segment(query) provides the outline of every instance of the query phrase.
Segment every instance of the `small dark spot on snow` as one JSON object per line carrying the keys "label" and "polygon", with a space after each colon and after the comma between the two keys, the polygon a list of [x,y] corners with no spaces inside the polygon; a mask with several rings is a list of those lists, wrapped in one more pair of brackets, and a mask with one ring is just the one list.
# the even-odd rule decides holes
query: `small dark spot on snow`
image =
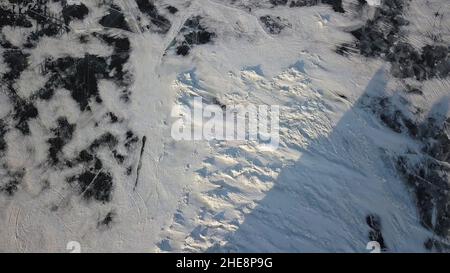
{"label": "small dark spot on snow", "polygon": [[100,228],[110,228],[114,221],[117,215],[116,214],[114,211],[111,211],[107,213],[106,216],[97,223],[97,227]]}
{"label": "small dark spot on snow", "polygon": [[172,14],[174,14],[178,12],[178,9],[176,7],[172,6],[169,6],[165,8]]}
{"label": "small dark spot on snow", "polygon": [[262,16],[259,18],[263,25],[266,31],[271,34],[280,34],[283,29],[287,27],[291,27],[291,25],[287,20],[282,18],[278,16],[264,15],[266,16]]}

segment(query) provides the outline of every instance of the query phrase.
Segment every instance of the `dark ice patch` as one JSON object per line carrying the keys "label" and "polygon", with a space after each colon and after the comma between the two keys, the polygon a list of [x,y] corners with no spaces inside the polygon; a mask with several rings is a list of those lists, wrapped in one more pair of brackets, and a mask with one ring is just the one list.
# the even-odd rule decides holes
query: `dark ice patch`
{"label": "dark ice patch", "polygon": [[126,132],[126,138],[124,146],[129,150],[133,149],[134,148],[136,144],[139,140],[138,136],[137,136],[130,130]]}
{"label": "dark ice patch", "polygon": [[378,242],[380,244],[381,250],[386,251],[387,249],[381,230],[381,220],[378,215],[372,214],[370,214],[366,216],[366,222],[370,229],[368,236],[369,240]]}
{"label": "dark ice patch", "polygon": [[369,20],[361,27],[350,32],[356,39],[355,44],[347,43],[337,47],[336,52],[344,56],[356,50],[362,55],[368,57],[381,57],[393,64],[391,72],[396,78],[413,78],[422,81],[437,77],[444,78],[448,76],[450,72],[450,47],[445,45],[427,45],[419,49],[414,48],[413,46],[403,41],[401,28],[409,24],[403,15],[409,3],[404,0],[395,0],[391,1],[382,1],[381,6],[376,8],[374,18]]}
{"label": "dark ice patch", "polygon": [[147,137],[143,135],[141,148],[139,160],[138,163],[138,165],[136,173],[136,178],[135,182],[134,189],[135,190],[138,184],[140,172],[142,165],[142,161],[143,155],[145,151],[145,147],[147,139]]}
{"label": "dark ice patch", "polygon": [[[314,6],[322,4],[330,5],[333,9],[335,12],[344,13],[345,11],[343,7],[343,5],[342,0],[291,0],[289,4],[290,7],[305,7]],[[287,1],[279,0],[271,0],[272,5],[285,5],[288,3],[284,3]]]}
{"label": "dark ice patch", "polygon": [[108,172],[105,172],[100,169],[95,171],[86,171],[80,174],[69,179],[69,183],[76,181],[78,182],[80,193],[82,197],[86,200],[90,200],[94,199],[97,201],[105,203],[110,201],[112,197],[112,192],[113,188],[112,177]]}
{"label": "dark ice patch", "polygon": [[4,89],[11,101],[14,107],[13,114],[15,124],[16,122],[16,127],[24,134],[29,134],[28,119],[37,118],[38,112],[33,103],[24,99],[19,96],[13,86],[16,80],[19,79],[23,71],[27,69],[29,64],[28,63],[29,54],[24,52],[16,47],[11,48],[6,50],[3,54],[3,60],[9,69],[3,76],[2,80],[6,85]]}
{"label": "dark ice patch", "polygon": [[270,3],[275,6],[281,5],[282,6],[287,5],[288,1],[289,0],[270,0]]}
{"label": "dark ice patch", "polygon": [[51,71],[53,74],[50,80],[46,85],[46,89],[54,89],[62,87],[70,91],[73,99],[78,103],[81,110],[85,111],[92,99],[101,104],[101,100],[98,88],[98,80],[100,79],[109,77],[109,71],[106,58],[88,54],[87,54],[82,58],[65,57],[52,61],[47,61],[45,65],[46,70]]}
{"label": "dark ice patch", "polygon": [[420,88],[420,87],[413,85],[406,84],[405,88],[405,92],[409,94],[418,95],[423,95],[423,91]]}
{"label": "dark ice patch", "polygon": [[90,40],[88,35],[82,34],[78,36],[78,40],[81,44],[85,44],[89,42],[89,40]]}
{"label": "dark ice patch", "polygon": [[345,13],[345,11],[343,7],[343,1],[341,0],[322,0],[322,3],[325,4],[330,5],[333,9],[335,11],[341,13]]}
{"label": "dark ice patch", "polygon": [[15,124],[16,123],[15,127],[21,131],[22,133],[27,135],[31,132],[29,132],[28,120],[38,117],[38,111],[32,102],[24,99],[19,96],[13,86],[15,82],[20,76],[24,70],[28,69],[28,60],[29,54],[23,52],[23,51],[16,48],[6,50],[3,54],[4,62],[8,65],[9,71],[3,75],[2,80],[6,85],[4,89],[12,103],[14,107],[13,112],[13,116]]}
{"label": "dark ice patch", "polygon": [[147,27],[158,33],[165,34],[170,30],[171,26],[171,22],[166,18],[160,14],[159,14],[158,10],[154,4],[153,1],[145,0],[136,0],[137,5],[140,11],[149,17],[150,21],[153,25]]}
{"label": "dark ice patch", "polygon": [[158,247],[163,251],[168,251],[166,252],[172,251],[172,247],[170,243],[170,240],[168,239],[164,239],[162,240],[158,243],[157,244]]}
{"label": "dark ice patch", "polygon": [[63,14],[56,14],[51,12],[47,6],[48,1],[44,0],[39,1],[35,1],[31,4],[26,5],[22,4],[23,10],[27,17],[35,21],[37,28],[27,37],[27,41],[24,46],[28,48],[32,48],[36,46],[39,41],[41,37],[47,36],[50,37],[54,37],[70,30],[66,24],[64,19]]}
{"label": "dark ice patch", "polygon": [[448,236],[450,228],[450,199],[447,194],[450,190],[449,179],[450,169],[447,164],[450,163],[450,121],[443,117],[439,118],[430,116],[421,121],[413,116],[424,111],[413,107],[408,106],[401,110],[399,104],[391,97],[375,98],[367,102],[368,107],[373,111],[386,126],[395,132],[407,135],[421,145],[421,149],[400,154],[394,158],[395,166],[399,173],[410,187],[414,195],[421,224],[439,236],[444,237]]}
{"label": "dark ice patch", "polygon": [[127,22],[126,21],[121,9],[116,5],[112,4],[108,10],[108,14],[101,18],[99,22],[102,26],[110,28],[115,28],[122,29],[128,31],[130,31],[130,29]]}
{"label": "dark ice patch", "polygon": [[7,125],[4,121],[0,119],[0,152],[2,152],[6,150],[7,146],[7,144],[4,138],[7,132],[8,132]]}
{"label": "dark ice patch", "polygon": [[449,188],[447,180],[447,175],[450,170],[447,166],[423,155],[411,154],[406,154],[398,157],[396,164],[399,171],[411,187],[415,195],[415,199],[419,214],[421,224],[426,228],[433,231],[440,236],[445,237],[449,234],[450,223],[449,219],[450,215],[450,205],[448,195]]}
{"label": "dark ice patch", "polygon": [[420,52],[407,43],[398,43],[392,48],[390,53],[387,56],[387,60],[391,62],[392,66],[391,71],[392,75],[398,78],[414,78],[421,81],[437,77],[444,78],[448,76],[450,72],[450,50],[448,46],[432,45],[424,46]]}
{"label": "dark ice patch", "polygon": [[114,48],[113,54],[108,57],[100,57],[95,55],[87,54],[82,58],[66,57],[60,58],[56,60],[48,59],[45,62],[42,69],[44,74],[51,73],[51,74],[43,89],[37,91],[37,96],[43,99],[50,99],[53,95],[55,89],[63,87],[71,92],[71,96],[78,104],[82,111],[89,110],[89,103],[93,101],[97,103],[102,103],[98,88],[98,80],[103,79],[113,80],[117,84],[121,86],[127,86],[130,81],[127,71],[124,71],[124,64],[129,60],[130,43],[128,38],[113,37],[106,35],[95,34],[95,36]]}
{"label": "dark ice patch", "polygon": [[74,163],[82,164],[84,167],[84,171],[77,175],[68,178],[68,182],[73,185],[74,182],[77,182],[78,190],[81,196],[86,200],[94,200],[105,203],[111,201],[113,188],[113,179],[111,174],[104,169],[103,162],[95,155],[98,149],[102,147],[107,147],[111,150],[114,149],[117,144],[116,138],[109,133],[105,133],[105,134],[96,139],[89,147],[89,148],[80,152]]}
{"label": "dark ice patch", "polygon": [[402,111],[396,109],[395,104],[393,103],[391,98],[384,97],[384,98],[375,99],[374,101],[376,104],[372,106],[372,109],[378,109],[374,112],[379,115],[380,120],[389,128],[393,130],[394,132],[399,133],[407,133],[413,137],[417,136],[418,132],[418,128],[415,124],[415,122]]}
{"label": "dark ice patch", "polygon": [[17,98],[15,102],[14,103],[14,111],[13,115],[14,119],[16,122],[16,128],[20,130],[24,135],[29,135],[30,133],[28,122],[29,120],[37,117],[38,115],[38,111],[37,109],[32,102]]}
{"label": "dark ice patch", "polygon": [[69,24],[73,19],[82,20],[88,15],[89,11],[87,7],[82,3],[78,4],[68,5],[64,5],[63,10],[62,8],[62,13],[64,20],[65,24]]}
{"label": "dark ice patch", "polygon": [[114,211],[109,211],[104,218],[97,222],[97,228],[101,229],[104,228],[110,228],[111,226],[114,222],[117,215]]}
{"label": "dark ice patch", "polygon": [[[76,5],[67,5],[67,1],[60,1],[62,8],[62,14],[52,14],[50,7],[50,1],[19,1],[11,0],[0,8],[0,30],[3,26],[24,27],[33,27],[31,34],[25,38],[26,43],[22,46],[14,46],[4,35],[0,35],[0,46],[4,49],[1,54],[6,68],[0,79],[13,109],[8,115],[8,119],[0,120],[0,153],[8,149],[5,139],[8,130],[15,127],[26,135],[31,133],[28,121],[39,116],[36,106],[37,100],[50,100],[58,89],[62,88],[67,89],[82,111],[96,110],[92,105],[102,103],[98,88],[98,81],[103,80],[110,80],[117,84],[124,96],[129,96],[131,92],[128,87],[131,82],[131,75],[125,68],[131,48],[130,41],[122,36],[96,33],[83,35],[76,35],[80,43],[85,43],[92,39],[100,39],[105,43],[104,47],[111,46],[113,50],[112,56],[99,56],[88,54],[81,57],[64,56],[60,58],[48,58],[36,67],[47,78],[43,88],[34,91],[30,97],[22,98],[14,88],[23,71],[29,70],[29,53],[38,43],[42,37],[47,36],[57,37],[65,31],[69,31],[67,24],[74,20],[83,20],[89,12],[84,4]],[[54,127],[50,129],[51,134],[47,140],[48,147],[48,159],[50,164],[59,169],[74,169],[71,176],[63,178],[86,200],[91,200],[101,202],[110,202],[114,188],[113,179],[110,163],[116,166],[126,164],[123,169],[128,169],[133,162],[127,162],[128,157],[134,150],[135,137],[131,130],[126,139],[127,146],[119,147],[119,139],[102,126],[123,121],[114,112],[108,112],[104,119],[98,122],[106,132],[90,143],[75,158],[65,158],[61,152],[65,146],[70,142],[76,131],[75,124],[70,124],[66,117],[60,117]],[[7,165],[2,165],[7,174],[0,174],[0,192],[12,196],[20,187],[25,171],[17,173],[11,171]],[[100,150],[108,152],[113,160],[103,162],[99,154]],[[111,221],[105,216],[105,224],[109,225]]]}
{"label": "dark ice patch", "polygon": [[111,123],[117,123],[119,119],[116,114],[112,113],[114,112],[109,112],[108,111],[107,116],[109,119]]}
{"label": "dark ice patch", "polygon": [[29,28],[33,26],[33,20],[37,28],[26,38],[25,47],[30,48],[35,47],[41,37],[46,36],[54,36],[69,31],[69,29],[64,21],[63,15],[55,14],[50,11],[47,6],[48,2],[47,0],[33,1],[26,0],[22,1],[14,1],[10,0],[8,4],[0,7],[0,29],[6,25],[24,27]]}
{"label": "dark ice patch", "polygon": [[102,147],[107,147],[111,149],[113,149],[118,143],[118,142],[117,138],[113,135],[111,133],[107,132],[100,136],[99,138],[95,139],[89,147],[90,150],[95,151]]}
{"label": "dark ice patch", "polygon": [[77,160],[79,162],[88,163],[94,160],[94,156],[88,151],[86,150],[84,150],[80,152],[78,157]]}
{"label": "dark ice patch", "polygon": [[38,111],[33,103],[20,97],[17,93],[13,86],[16,80],[19,79],[23,71],[27,69],[29,65],[28,61],[29,55],[16,47],[12,47],[3,52],[3,60],[9,70],[2,76],[2,80],[6,85],[4,89],[14,106],[13,115],[16,126],[23,134],[29,134],[28,120],[37,117]]}
{"label": "dark ice patch", "polygon": [[373,18],[369,20],[361,27],[350,32],[357,40],[355,47],[359,49],[362,55],[368,57],[376,57],[388,54],[401,35],[400,30],[401,27],[409,23],[403,19],[403,12],[406,6],[403,0],[395,0],[393,1],[383,1],[382,5],[378,7]]}
{"label": "dark ice patch", "polygon": [[20,171],[16,172],[8,171],[7,174],[0,179],[0,191],[9,196],[13,196],[18,190],[21,182],[24,176],[24,171]]}
{"label": "dark ice patch", "polygon": [[[402,177],[410,187],[414,195],[420,221],[423,226],[433,232],[438,238],[428,240],[425,244],[425,248],[443,251],[446,247],[440,240],[449,236],[450,224],[450,200],[448,193],[450,189],[449,182],[450,169],[448,165],[450,161],[450,134],[449,121],[442,118],[438,119],[432,115],[421,121],[414,117],[424,110],[409,107],[393,102],[393,97],[377,98],[367,104],[387,127],[397,133],[407,134],[422,146],[421,150],[411,150],[394,157],[395,166]],[[357,48],[360,54],[367,57],[379,57],[383,58],[391,63],[391,73],[398,78],[413,78],[419,81],[423,81],[433,78],[446,78],[450,72],[449,46],[441,44],[426,45],[419,50],[403,40],[402,27],[409,23],[403,16],[409,1],[401,0],[394,1],[382,1],[382,5],[376,9],[375,16],[363,26],[351,32],[357,41],[352,45],[345,48]],[[423,95],[422,91],[417,87],[406,86],[405,93]],[[342,53],[346,51],[337,50]]]}
{"label": "dark ice patch", "polygon": [[425,241],[424,246],[427,250],[431,251],[435,250],[436,252],[443,253],[449,253],[450,251],[450,241],[440,238],[432,237],[434,238],[430,238]]}
{"label": "dark ice patch", "polygon": [[[103,134],[97,138],[89,145],[87,149],[81,151],[78,156],[75,162],[89,164],[96,160],[96,157],[94,156],[99,149],[103,148],[107,148],[114,153],[116,147],[119,143],[118,138],[113,135],[108,132]],[[92,165],[97,165],[101,163],[99,162],[94,162],[96,163]]]}
{"label": "dark ice patch", "polygon": [[165,8],[172,14],[174,14],[178,12],[179,11],[178,8],[177,8],[173,6],[169,6]]}
{"label": "dark ice patch", "polygon": [[8,72],[3,75],[3,80],[7,81],[8,83],[12,83],[13,81],[18,79],[23,71],[28,67],[28,59],[30,55],[17,48],[7,49],[3,54],[3,59],[4,63],[8,66],[9,70]]}
{"label": "dark ice patch", "polygon": [[97,155],[100,150],[104,149],[111,152],[111,154],[116,160],[118,164],[123,165],[127,155],[124,155],[118,152],[119,139],[108,131],[98,137],[85,149],[79,152],[78,156],[73,160],[67,162],[68,166],[73,167],[77,165],[81,165],[83,171],[76,175],[72,176],[67,179],[68,183],[74,186],[85,200],[94,200],[105,203],[111,201],[112,197],[112,192],[114,188],[113,177],[106,169],[101,159],[99,159]]}
{"label": "dark ice patch", "polygon": [[173,43],[176,47],[176,54],[184,56],[188,55],[192,47],[196,45],[200,45],[210,43],[217,35],[213,32],[208,31],[206,27],[202,23],[202,16],[195,16],[188,19],[184,24],[180,31],[179,36]]}
{"label": "dark ice patch", "polygon": [[16,179],[12,179],[8,181],[5,184],[0,187],[0,192],[2,192],[8,195],[9,196],[13,196],[18,189],[19,181]]}
{"label": "dark ice patch", "polygon": [[119,164],[123,164],[123,163],[125,160],[125,156],[121,154],[116,150],[113,150],[112,152],[114,157],[117,161]]}
{"label": "dark ice patch", "polygon": [[59,154],[64,146],[72,139],[73,134],[75,130],[75,124],[70,124],[65,117],[60,117],[57,121],[57,127],[52,129],[54,136],[47,141],[50,146],[49,151],[49,156],[51,161],[53,165],[59,162]]}
{"label": "dark ice patch", "polygon": [[259,18],[263,25],[266,31],[267,32],[271,34],[280,34],[283,29],[287,27],[291,27],[292,25],[285,19],[278,16],[264,15],[266,16],[262,16]]}
{"label": "dark ice patch", "polygon": [[129,80],[126,76],[129,74],[124,69],[124,65],[129,61],[131,47],[129,39],[125,37],[124,38],[118,37],[108,36],[110,35],[95,34],[95,36],[99,38],[114,48],[112,55],[109,57],[108,78],[114,79],[117,84],[122,85],[129,85]]}
{"label": "dark ice patch", "polygon": [[176,50],[176,54],[178,55],[187,56],[189,54],[190,48],[187,44],[183,44],[179,46],[178,46]]}
{"label": "dark ice patch", "polygon": [[32,22],[27,19],[26,14],[22,12],[21,7],[17,5],[13,5],[9,7],[0,6],[0,30],[5,26],[12,26],[29,28],[32,27]]}

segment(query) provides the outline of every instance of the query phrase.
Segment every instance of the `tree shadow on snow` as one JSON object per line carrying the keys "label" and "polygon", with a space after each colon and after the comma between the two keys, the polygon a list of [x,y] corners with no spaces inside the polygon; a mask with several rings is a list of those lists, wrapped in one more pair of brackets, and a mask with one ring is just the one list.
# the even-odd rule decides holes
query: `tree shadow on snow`
{"label": "tree shadow on snow", "polygon": [[271,189],[252,212],[245,216],[245,220],[227,240],[226,245],[210,247],[209,252],[368,252],[365,247],[369,241],[378,241],[384,250],[407,249],[419,247],[422,243],[412,247],[405,242],[405,236],[420,236],[424,232],[418,225],[417,214],[403,183],[396,173],[394,166],[377,141],[386,135],[400,138],[390,131],[382,131],[381,123],[363,107],[376,107],[369,102],[372,97],[384,97],[387,83],[386,69],[382,68],[377,71],[368,84],[363,94],[353,106],[343,116],[328,137],[320,137],[311,141],[296,163],[283,169]]}

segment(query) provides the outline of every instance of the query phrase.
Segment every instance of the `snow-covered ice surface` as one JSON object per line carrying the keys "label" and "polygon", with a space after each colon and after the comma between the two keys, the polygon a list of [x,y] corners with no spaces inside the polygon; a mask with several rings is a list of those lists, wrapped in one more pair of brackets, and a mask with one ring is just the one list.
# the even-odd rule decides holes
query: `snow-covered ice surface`
{"label": "snow-covered ice surface", "polygon": [[[365,252],[368,241],[378,241],[386,252],[448,251],[450,149],[448,113],[450,91],[450,9],[445,0],[420,1],[245,0],[192,0],[28,1],[1,0],[0,8],[0,252],[65,252],[68,241],[78,241],[85,252]],[[250,141],[176,141],[171,135],[171,127],[177,118],[172,116],[174,106],[191,107],[190,100],[196,97],[221,105],[280,105],[280,144],[277,150],[265,150]]]}

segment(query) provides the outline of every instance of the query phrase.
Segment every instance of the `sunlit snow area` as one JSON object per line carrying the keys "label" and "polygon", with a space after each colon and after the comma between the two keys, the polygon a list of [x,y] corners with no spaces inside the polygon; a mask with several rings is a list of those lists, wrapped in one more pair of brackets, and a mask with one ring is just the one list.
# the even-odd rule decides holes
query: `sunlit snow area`
{"label": "sunlit snow area", "polygon": [[[366,247],[369,242],[377,241],[382,252],[449,252],[450,222],[450,7],[446,0],[71,0],[0,0],[0,252],[68,252],[68,242],[78,242],[83,252],[371,252]],[[216,139],[177,139],[173,134],[175,124],[194,111],[196,98],[225,111],[250,105],[279,107],[276,144],[255,141]],[[203,124],[204,120],[193,120],[193,129]]]}

